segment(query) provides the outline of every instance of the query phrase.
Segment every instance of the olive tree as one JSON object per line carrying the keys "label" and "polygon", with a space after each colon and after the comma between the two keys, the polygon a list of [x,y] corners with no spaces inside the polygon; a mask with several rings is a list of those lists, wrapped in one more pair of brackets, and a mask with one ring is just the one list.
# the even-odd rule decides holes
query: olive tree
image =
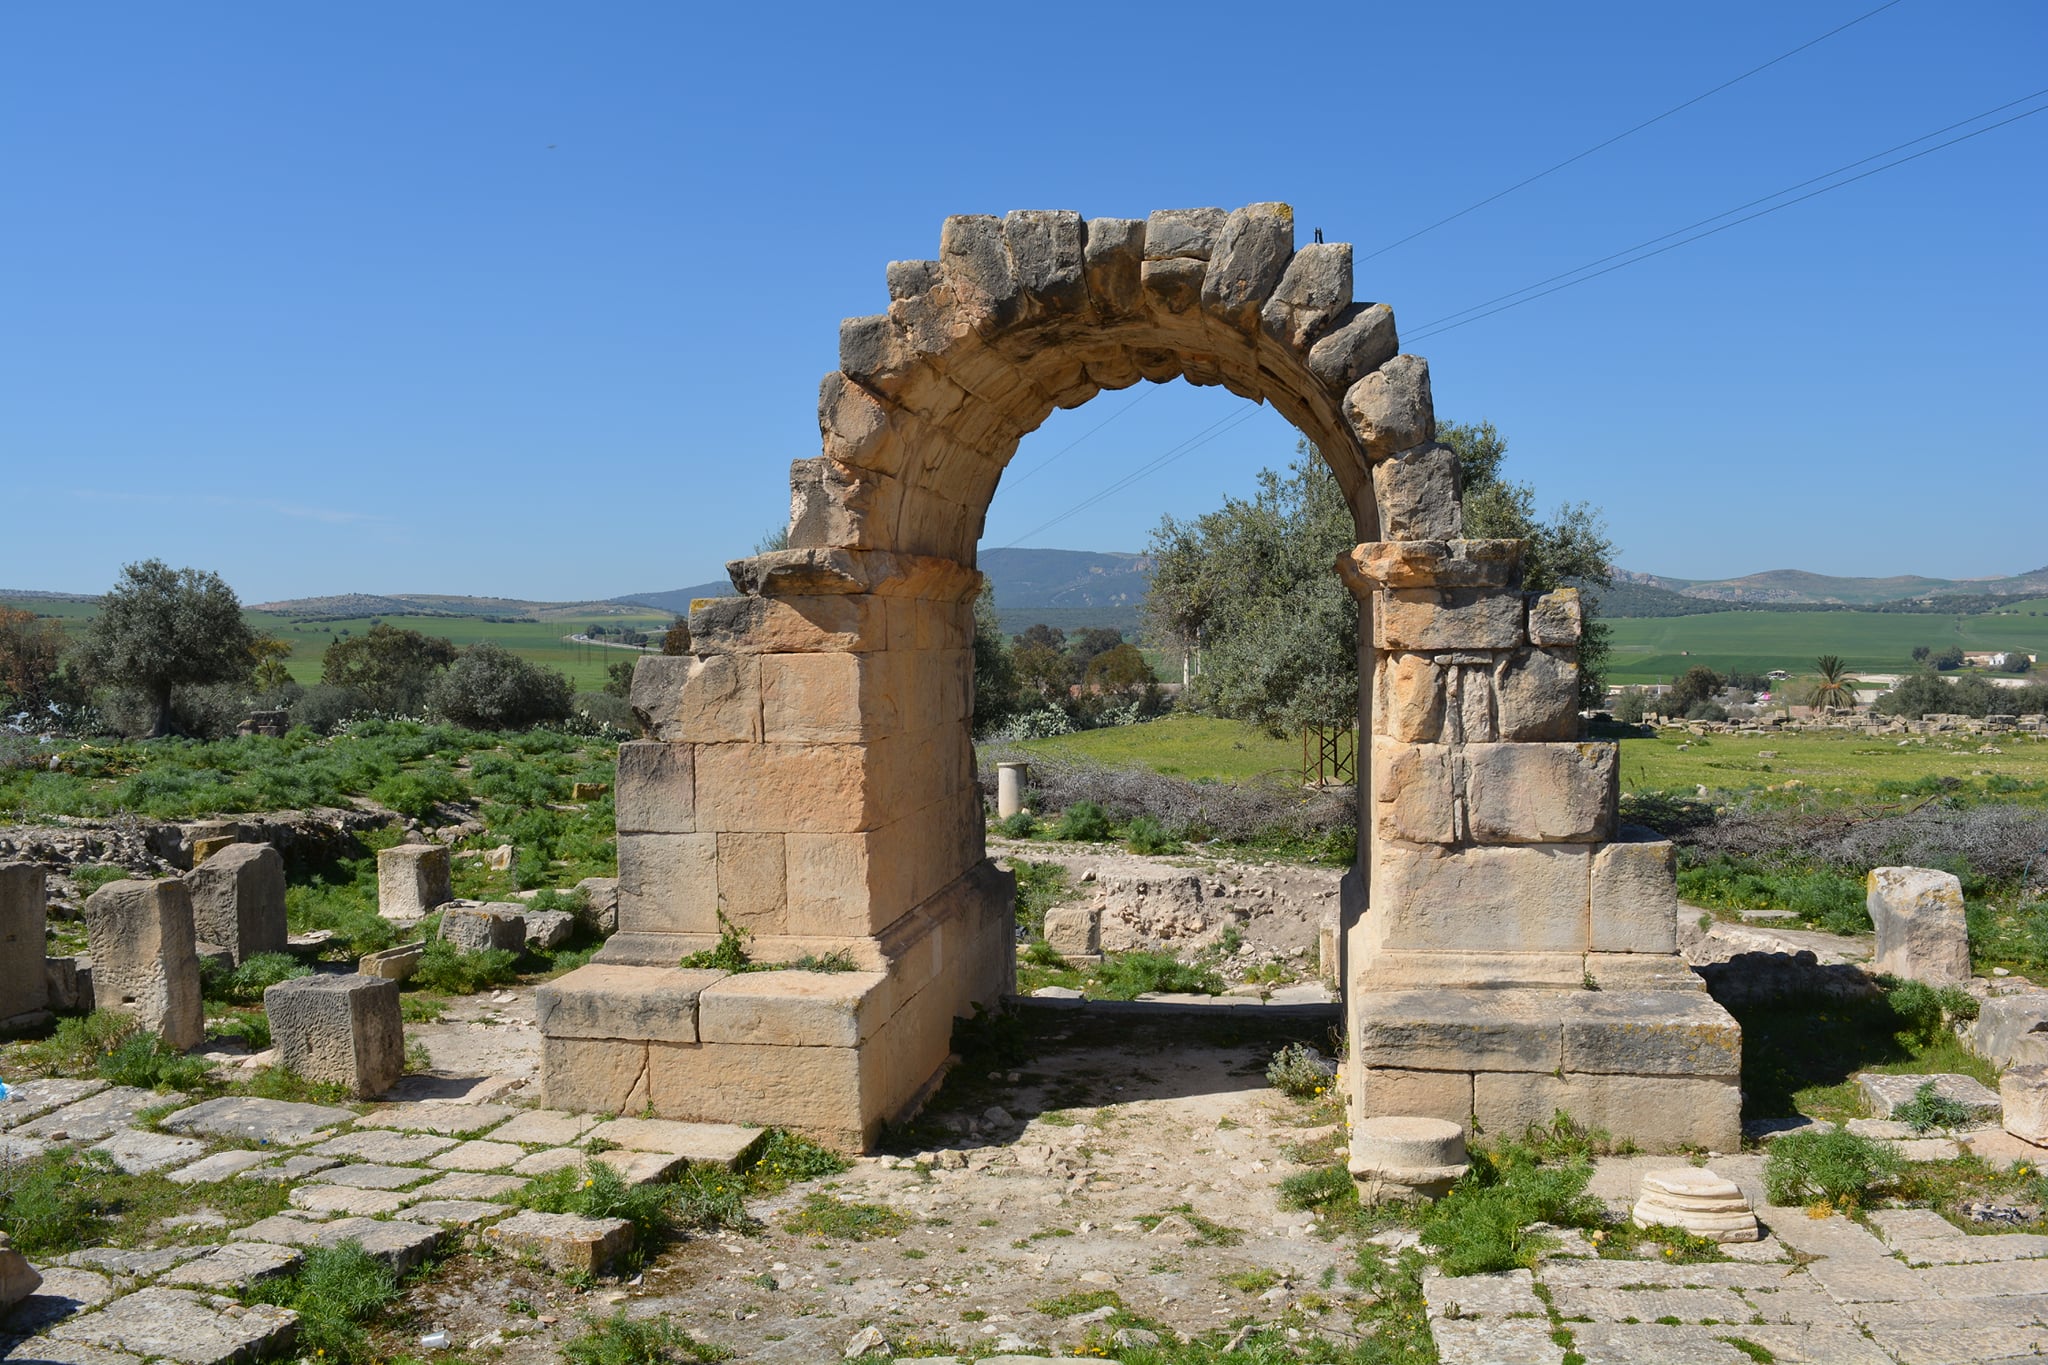
{"label": "olive tree", "polygon": [[188,567],[174,570],[156,558],[123,567],[121,578],[105,596],[80,646],[80,659],[90,677],[107,686],[141,695],[151,715],[150,738],[168,733],[174,687],[246,681],[254,666],[254,635],[244,620],[237,596],[217,574]]}

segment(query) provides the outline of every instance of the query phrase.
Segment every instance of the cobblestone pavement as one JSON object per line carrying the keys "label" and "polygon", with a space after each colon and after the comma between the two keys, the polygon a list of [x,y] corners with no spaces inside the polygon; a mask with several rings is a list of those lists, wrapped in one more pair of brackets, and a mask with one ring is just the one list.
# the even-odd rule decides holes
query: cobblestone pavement
{"label": "cobblestone pavement", "polygon": [[[1731,1247],[1732,1263],[1681,1265],[1595,1259],[1582,1243],[1530,1270],[1452,1279],[1431,1271],[1425,1283],[1432,1329],[1444,1365],[1560,1365],[1569,1349],[1592,1365],[1745,1365],[1764,1359],[1807,1365],[1996,1365],[2048,1356],[2048,1237],[2023,1234],[1971,1235],[1928,1210],[1876,1211],[1869,1216],[1876,1232],[1840,1215],[1816,1218],[1803,1209],[1771,1206],[1763,1200],[1761,1156],[1715,1158],[1712,1168],[1736,1181],[1751,1198],[1769,1235],[1759,1243]],[[1592,1191],[1614,1203],[1632,1200],[1639,1175],[1671,1158],[1603,1161]],[[1569,1347],[1555,1339],[1559,1329],[1570,1333]]]}

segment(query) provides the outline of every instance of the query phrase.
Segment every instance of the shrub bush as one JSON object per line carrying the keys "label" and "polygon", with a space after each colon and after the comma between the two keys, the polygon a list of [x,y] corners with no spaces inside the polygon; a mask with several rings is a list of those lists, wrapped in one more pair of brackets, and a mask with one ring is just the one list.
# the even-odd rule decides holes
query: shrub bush
{"label": "shrub bush", "polygon": [[1779,1206],[1824,1202],[1840,1210],[1865,1204],[1875,1188],[1896,1178],[1903,1169],[1903,1160],[1891,1145],[1842,1130],[1822,1132],[1801,1131],[1779,1137],[1768,1147],[1764,1179],[1769,1200]]}
{"label": "shrub bush", "polygon": [[399,1280],[388,1265],[365,1252],[359,1241],[349,1240],[329,1248],[309,1248],[295,1273],[259,1284],[249,1292],[249,1299],[295,1309],[300,1316],[297,1344],[298,1359],[344,1364],[375,1359],[363,1324],[375,1318],[384,1307],[400,1296]]}
{"label": "shrub bush", "polygon": [[202,964],[203,991],[207,998],[235,1002],[260,1001],[265,990],[271,985],[312,974],[311,967],[284,953],[256,954],[234,968],[225,968],[212,961]]}
{"label": "shrub bush", "polygon": [[39,1260],[46,1254],[62,1254],[91,1244],[105,1207],[98,1191],[115,1169],[106,1154],[67,1147],[48,1149],[29,1159],[0,1167],[0,1219],[16,1251]]}
{"label": "shrub bush", "polygon": [[563,1345],[564,1358],[572,1365],[683,1365],[687,1362],[716,1362],[730,1359],[733,1353],[724,1347],[699,1340],[667,1317],[631,1318],[622,1306],[607,1319],[585,1314],[581,1333]]}
{"label": "shrub bush", "polygon": [[1893,1118],[1907,1124],[1917,1133],[1925,1133],[1934,1129],[1961,1127],[1971,1120],[1971,1111],[1966,1105],[1938,1094],[1935,1082],[1929,1081],[1921,1085],[1910,1100],[1894,1109]]}
{"label": "shrub bush", "polygon": [[1039,830],[1041,823],[1032,811],[1020,811],[995,823],[995,831],[1004,837],[1015,839],[1029,839]]}
{"label": "shrub bush", "polygon": [[188,1090],[202,1083],[210,1067],[204,1060],[186,1055],[166,1045],[156,1033],[136,1031],[101,1056],[95,1068],[96,1074],[114,1084],[161,1091]]}
{"label": "shrub bush", "polygon": [[1440,1250],[1442,1268],[1447,1275],[1470,1275],[1530,1266],[1548,1241],[1528,1231],[1531,1224],[1542,1222],[1560,1226],[1598,1226],[1604,1209],[1598,1200],[1583,1193],[1593,1171],[1589,1162],[1576,1158],[1559,1165],[1543,1165],[1534,1147],[1508,1141],[1491,1155],[1481,1150],[1471,1153],[1472,1170],[1423,1215],[1422,1241]]}
{"label": "shrub bush", "polygon": [[518,729],[545,722],[563,720],[572,714],[573,688],[566,676],[521,658],[501,646],[485,641],[468,647],[435,683],[429,696],[433,713],[458,725],[487,730]]}
{"label": "shrub bush", "polygon": [[1147,993],[1222,994],[1223,980],[1214,970],[1184,964],[1168,953],[1131,952],[1104,961],[1096,970],[1087,992],[1093,999],[1130,1000]]}
{"label": "shrub bush", "polygon": [[1173,836],[1153,818],[1147,815],[1140,815],[1131,821],[1126,831],[1126,845],[1135,853],[1150,855],[1161,855],[1180,851],[1181,840]]}
{"label": "shrub bush", "polygon": [[1274,1054],[1265,1072],[1268,1083],[1295,1099],[1311,1099],[1323,1093],[1335,1082],[1336,1066],[1334,1062],[1324,1057],[1314,1048],[1304,1044],[1289,1044]]}
{"label": "shrub bush", "polygon": [[513,983],[517,976],[518,953],[498,948],[466,953],[449,941],[437,938],[429,941],[411,982],[419,989],[465,995]]}
{"label": "shrub bush", "polygon": [[1091,800],[1080,800],[1067,805],[1062,811],[1055,829],[1055,837],[1064,841],[1102,842],[1111,839],[1113,831],[1111,821],[1102,806]]}

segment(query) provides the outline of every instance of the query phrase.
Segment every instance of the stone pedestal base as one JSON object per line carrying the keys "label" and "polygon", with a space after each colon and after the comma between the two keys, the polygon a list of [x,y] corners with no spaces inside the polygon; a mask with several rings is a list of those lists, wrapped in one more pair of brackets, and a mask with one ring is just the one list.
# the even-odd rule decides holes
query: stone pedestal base
{"label": "stone pedestal base", "polygon": [[1689,991],[1495,989],[1377,992],[1353,991],[1349,1004],[1354,1124],[1377,1115],[1422,1115],[1471,1124],[1481,1133],[1510,1137],[1563,1111],[1582,1126],[1601,1128],[1650,1152],[1695,1148],[1732,1153],[1740,1145],[1740,1028],[1710,996]]}
{"label": "stone pedestal base", "polygon": [[[542,1072],[547,1104],[559,1108],[698,1121],[777,1125],[843,1150],[863,1150],[874,1142],[883,1123],[912,1113],[939,1080],[950,1054],[953,1019],[970,1015],[976,1003],[992,1009],[1014,988],[1014,879],[985,862],[873,939],[807,942],[803,952],[844,951],[862,970],[848,972],[768,971],[735,974],[678,968],[681,955],[711,945],[702,935],[621,934],[590,964],[541,988],[537,1002],[544,1042]],[[774,960],[761,941],[749,943],[758,960]]]}

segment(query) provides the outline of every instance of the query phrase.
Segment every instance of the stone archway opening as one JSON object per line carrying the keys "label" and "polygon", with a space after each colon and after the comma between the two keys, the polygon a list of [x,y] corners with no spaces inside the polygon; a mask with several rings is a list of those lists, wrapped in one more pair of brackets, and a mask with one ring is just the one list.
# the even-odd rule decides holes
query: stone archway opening
{"label": "stone archway opening", "polygon": [[[853,1148],[920,1103],[944,1073],[953,1019],[998,1005],[1014,984],[1014,883],[987,861],[970,726],[975,555],[991,497],[1020,440],[1054,411],[1145,380],[1185,379],[1272,405],[1320,451],[1345,493],[1361,542],[1335,566],[1361,604],[1359,856],[1343,894],[1349,1097],[1354,1117],[1412,1113],[1513,1130],[1562,1109],[1646,1147],[1729,1147],[1739,1136],[1738,1031],[1677,957],[1670,845],[1617,829],[1614,747],[1578,741],[1575,595],[1524,596],[1518,542],[1464,540],[1455,454],[1435,441],[1427,361],[1400,352],[1391,308],[1355,299],[1349,245],[1296,245],[1285,204],[1087,220],[1064,211],[947,219],[936,260],[891,263],[888,312],[842,323],[839,367],[820,386],[821,456],[792,464],[790,548],[729,565],[740,595],[692,613],[693,654],[640,662],[632,696],[650,737],[622,747],[618,778],[620,928],[594,962],[541,992],[548,1102],[562,1107],[781,1124]],[[860,970],[724,973],[678,967],[725,925],[742,926],[762,961],[842,954]]]}

